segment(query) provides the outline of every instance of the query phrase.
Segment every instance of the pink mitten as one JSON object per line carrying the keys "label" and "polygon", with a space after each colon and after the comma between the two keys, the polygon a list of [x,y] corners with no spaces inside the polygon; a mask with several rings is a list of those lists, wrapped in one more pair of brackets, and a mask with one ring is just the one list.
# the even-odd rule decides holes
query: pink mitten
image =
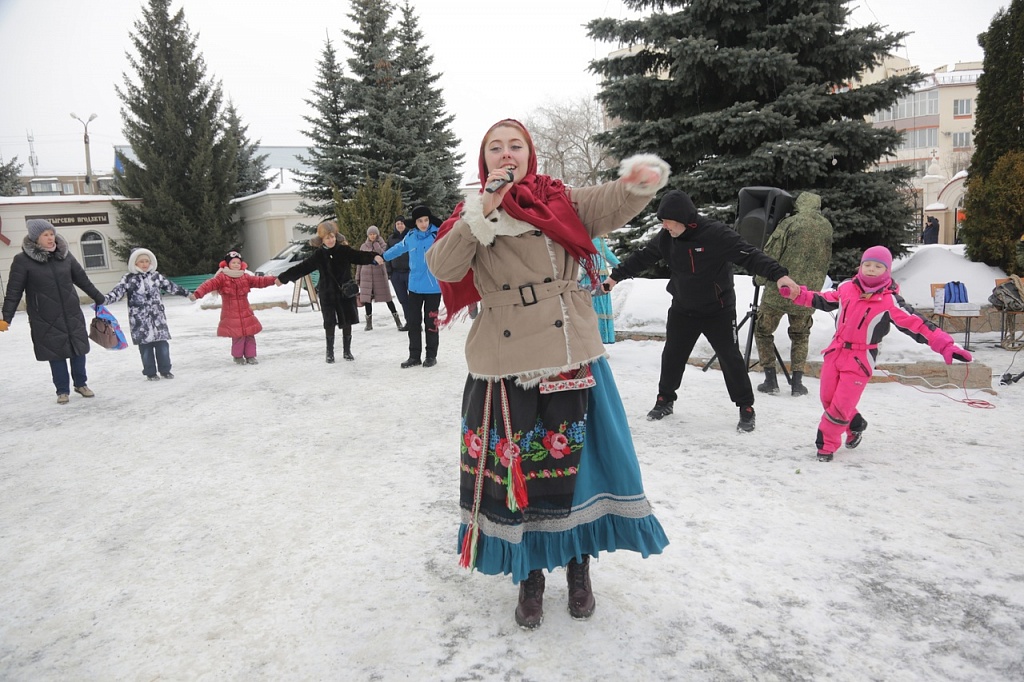
{"label": "pink mitten", "polygon": [[941,351],[945,364],[951,365],[954,358],[963,362],[971,362],[973,358],[972,354],[954,344],[950,344]]}

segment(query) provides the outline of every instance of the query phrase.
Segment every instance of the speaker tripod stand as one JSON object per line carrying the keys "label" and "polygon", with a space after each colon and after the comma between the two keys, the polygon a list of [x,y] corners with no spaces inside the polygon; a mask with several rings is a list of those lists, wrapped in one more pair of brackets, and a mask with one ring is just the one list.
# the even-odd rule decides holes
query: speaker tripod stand
{"label": "speaker tripod stand", "polygon": [[[739,331],[746,323],[750,323],[747,334],[744,357],[745,365],[748,370],[752,367],[750,359],[753,344],[754,334],[759,312],[759,298],[761,286],[757,284],[756,278],[753,278],[754,291],[749,310],[736,326],[736,336],[738,340]],[[787,383],[792,384],[792,380],[781,355],[773,342],[773,351]],[[701,368],[706,373],[717,357],[717,352]]]}

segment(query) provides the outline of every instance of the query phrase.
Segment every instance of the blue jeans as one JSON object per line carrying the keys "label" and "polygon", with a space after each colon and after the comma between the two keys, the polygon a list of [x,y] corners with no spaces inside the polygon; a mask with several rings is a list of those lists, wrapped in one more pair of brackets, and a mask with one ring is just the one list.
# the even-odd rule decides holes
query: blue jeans
{"label": "blue jeans", "polygon": [[150,343],[140,344],[139,349],[143,365],[143,372],[145,376],[150,377],[155,376],[158,370],[163,376],[171,372],[171,365],[169,353],[169,343],[165,340]]}
{"label": "blue jeans", "polygon": [[[58,395],[70,393],[68,365],[68,359],[49,360],[53,384]],[[86,355],[70,357],[71,378],[73,378],[75,387],[87,386],[86,361]]]}

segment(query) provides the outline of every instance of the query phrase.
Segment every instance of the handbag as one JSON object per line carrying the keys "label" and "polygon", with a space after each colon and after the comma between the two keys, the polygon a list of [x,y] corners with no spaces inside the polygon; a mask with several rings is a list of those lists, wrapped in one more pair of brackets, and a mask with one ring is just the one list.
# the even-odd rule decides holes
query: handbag
{"label": "handbag", "polygon": [[94,317],[90,325],[89,338],[102,347],[108,349],[112,349],[117,348],[120,342],[115,331],[113,324],[109,321],[98,317]]}
{"label": "handbag", "polygon": [[348,299],[355,298],[359,293],[359,285],[350,279],[342,283],[340,288],[342,296]]}

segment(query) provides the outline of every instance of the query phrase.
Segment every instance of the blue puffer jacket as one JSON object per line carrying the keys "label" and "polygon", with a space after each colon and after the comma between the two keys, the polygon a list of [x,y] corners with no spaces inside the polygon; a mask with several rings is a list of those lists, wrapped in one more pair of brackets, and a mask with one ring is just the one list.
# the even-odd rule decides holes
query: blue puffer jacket
{"label": "blue puffer jacket", "polygon": [[410,274],[408,287],[410,292],[421,294],[440,294],[440,285],[426,264],[425,255],[436,239],[438,230],[437,226],[431,225],[426,231],[417,229],[409,230],[409,234],[400,242],[391,247],[383,254],[383,258],[388,261],[407,253],[409,257]]}

